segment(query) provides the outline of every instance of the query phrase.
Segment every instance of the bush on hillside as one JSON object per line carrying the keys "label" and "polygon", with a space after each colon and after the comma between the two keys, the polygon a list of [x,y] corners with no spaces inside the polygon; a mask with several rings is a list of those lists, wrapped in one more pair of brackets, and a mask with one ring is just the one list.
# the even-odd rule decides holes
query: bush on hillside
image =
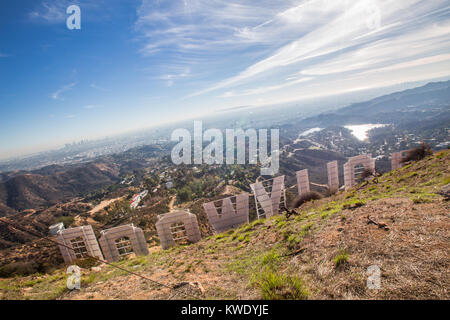
{"label": "bush on hillside", "polygon": [[368,180],[370,180],[370,178],[376,177],[376,173],[372,170],[367,168],[358,176],[357,181],[358,184],[364,182]]}
{"label": "bush on hillside", "polygon": [[291,207],[295,209],[296,208],[300,207],[303,204],[310,201],[314,200],[318,200],[322,198],[322,195],[317,192],[316,192],[312,191],[314,192],[309,192],[295,198],[293,202]]}
{"label": "bush on hillside", "polygon": [[422,144],[422,145],[416,148],[409,150],[406,157],[402,160],[402,163],[421,160],[430,155],[433,153],[429,144]]}
{"label": "bush on hillside", "polygon": [[328,188],[324,193],[324,197],[330,197],[338,193],[339,189],[338,191],[338,188],[331,188],[333,189]]}
{"label": "bush on hillside", "polygon": [[35,263],[31,262],[14,262],[0,267],[0,277],[7,278],[7,277],[20,276],[24,276],[33,274],[39,272],[40,270],[39,266]]}

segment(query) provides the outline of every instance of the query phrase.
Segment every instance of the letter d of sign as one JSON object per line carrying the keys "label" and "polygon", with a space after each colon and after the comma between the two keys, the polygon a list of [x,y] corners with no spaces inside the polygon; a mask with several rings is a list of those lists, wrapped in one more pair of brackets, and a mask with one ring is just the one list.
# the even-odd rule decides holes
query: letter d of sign
{"label": "letter d of sign", "polygon": [[71,5],[67,8],[66,13],[68,14],[72,14],[67,18],[66,22],[67,28],[70,30],[77,29],[81,29],[81,11],[79,6],[77,5]]}

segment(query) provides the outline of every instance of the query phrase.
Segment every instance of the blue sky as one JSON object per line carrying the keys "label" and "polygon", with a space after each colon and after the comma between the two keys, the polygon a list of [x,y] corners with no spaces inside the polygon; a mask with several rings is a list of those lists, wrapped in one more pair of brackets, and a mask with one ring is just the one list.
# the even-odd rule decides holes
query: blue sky
{"label": "blue sky", "polygon": [[[4,0],[0,7],[0,158],[33,152],[71,141],[104,136],[185,118],[200,117],[215,110],[245,105],[269,105],[388,86],[406,82],[431,80],[450,76],[450,5],[449,1],[385,0],[263,0],[255,1],[233,0],[157,0],[72,1]],[[75,3],[81,7],[81,30],[68,30],[66,26],[66,7]]]}

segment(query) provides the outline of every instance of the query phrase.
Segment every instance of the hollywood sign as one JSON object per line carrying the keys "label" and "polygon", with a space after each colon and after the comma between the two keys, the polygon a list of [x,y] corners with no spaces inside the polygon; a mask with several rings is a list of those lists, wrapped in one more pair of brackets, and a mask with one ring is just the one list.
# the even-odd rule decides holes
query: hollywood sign
{"label": "hollywood sign", "polygon": [[[58,232],[57,241],[61,243],[60,250],[66,263],[70,263],[77,259],[87,255],[93,256],[102,260],[115,261],[133,252],[139,255],[149,255],[143,231],[131,224],[101,231],[101,237],[98,243],[91,225],[61,230]],[[238,227],[249,222],[249,200],[251,195],[247,193],[242,193],[238,195],[204,203],[203,207],[211,227],[215,235]],[[184,210],[179,210],[158,216],[156,227],[162,248],[167,249],[180,243],[194,243],[201,240],[201,235],[196,215]],[[250,185],[255,202],[257,218],[268,218],[280,214],[282,208],[286,208],[285,181],[285,175],[258,182]],[[350,158],[344,165],[344,183],[345,189],[351,188],[357,184],[360,175],[364,170],[375,171],[375,160],[368,155],[360,155]],[[339,190],[339,173],[337,160],[327,163],[328,186],[330,190]],[[301,196],[311,191],[308,169],[296,172],[298,195]],[[392,169],[398,169],[409,151],[402,151],[392,155]],[[67,248],[72,246],[72,250]]]}
{"label": "hollywood sign", "polygon": [[[269,218],[281,213],[282,208],[286,208],[285,181],[285,175],[258,182],[250,185],[253,194],[243,193],[238,195],[204,203],[203,207],[212,230],[217,234],[236,228],[249,222],[249,200],[250,196],[254,197],[257,218]],[[176,244],[180,240],[184,241],[188,239],[192,242],[197,242],[201,238],[196,216],[188,211],[179,211],[159,216],[157,224],[157,229],[162,248],[166,249]],[[367,155],[360,155],[349,159],[344,165],[344,184],[346,189],[350,188],[357,184],[360,175],[364,170],[375,171],[375,160]],[[328,185],[329,190],[339,190],[339,173],[337,160],[327,163]],[[301,196],[310,192],[309,171],[306,169],[296,172],[298,196]]]}

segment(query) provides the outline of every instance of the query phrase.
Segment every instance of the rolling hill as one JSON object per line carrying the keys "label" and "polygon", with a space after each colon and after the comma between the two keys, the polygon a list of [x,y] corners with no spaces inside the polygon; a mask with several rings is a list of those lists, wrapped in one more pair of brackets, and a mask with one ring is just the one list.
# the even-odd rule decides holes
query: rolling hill
{"label": "rolling hill", "polygon": [[116,164],[102,162],[91,162],[93,163],[66,167],[54,166],[16,175],[0,183],[0,215],[13,212],[50,206],[59,202],[66,201],[77,196],[78,194],[95,190],[118,181],[119,179],[119,170]]}

